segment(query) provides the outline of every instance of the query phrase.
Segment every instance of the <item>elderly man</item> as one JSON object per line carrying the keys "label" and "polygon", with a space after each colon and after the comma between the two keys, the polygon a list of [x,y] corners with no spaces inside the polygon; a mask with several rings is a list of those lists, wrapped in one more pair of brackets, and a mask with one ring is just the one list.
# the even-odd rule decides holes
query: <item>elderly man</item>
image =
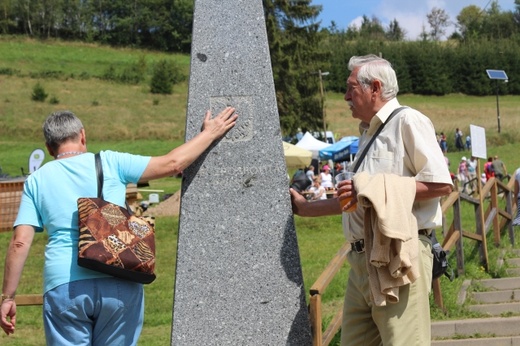
{"label": "elderly man", "polygon": [[[345,297],[342,330],[342,345],[412,345],[423,346],[431,343],[429,303],[429,293],[431,289],[432,269],[431,243],[429,236],[434,228],[441,226],[442,216],[439,199],[452,191],[452,180],[436,137],[433,125],[427,117],[418,111],[407,107],[402,108],[397,100],[398,86],[395,72],[388,61],[373,55],[352,57],[349,62],[350,75],[347,80],[347,89],[345,97],[354,118],[359,119],[361,136],[359,150],[353,165],[358,168],[354,180],[341,182],[338,189],[338,198],[308,203],[296,191],[291,191],[294,212],[301,216],[343,215],[343,229],[347,240],[353,245],[347,256],[351,267]],[[405,225],[415,225],[406,244],[416,256],[407,273],[396,291],[394,295],[380,295],[373,281],[373,273],[384,268],[373,268],[374,247],[366,248],[366,234],[373,234],[374,239],[379,238],[380,223],[371,223],[384,215],[377,215],[376,219],[367,218],[373,209],[360,199],[369,194],[375,204],[389,206],[410,222]],[[399,186],[384,184],[379,198],[374,198],[374,189],[367,183],[372,181],[380,183],[382,180],[403,183]],[[400,202],[403,198],[399,189],[408,193],[409,205]],[[342,209],[338,199],[353,198]],[[354,212],[346,213],[359,199],[359,204]]]}

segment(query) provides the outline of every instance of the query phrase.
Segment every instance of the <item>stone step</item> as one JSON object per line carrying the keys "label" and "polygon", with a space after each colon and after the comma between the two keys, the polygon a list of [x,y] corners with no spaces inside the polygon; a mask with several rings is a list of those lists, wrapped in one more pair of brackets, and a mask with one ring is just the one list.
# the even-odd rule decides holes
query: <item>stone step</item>
{"label": "stone step", "polygon": [[510,290],[520,288],[520,277],[506,277],[508,278],[503,278],[489,279],[479,280],[475,281],[487,288],[499,290]]}
{"label": "stone step", "polygon": [[450,346],[520,346],[520,336],[512,336],[510,337],[482,338],[457,339],[439,340],[433,340],[431,345]]}
{"label": "stone step", "polygon": [[507,275],[511,277],[520,277],[520,268],[516,267],[512,268],[507,268],[506,271]]}
{"label": "stone step", "polygon": [[[516,316],[510,317],[499,317],[477,318],[461,320],[443,321],[432,322],[431,326],[432,336],[432,340],[438,340],[452,338],[460,339],[478,336],[483,337],[506,337],[517,336],[519,331],[520,317]],[[488,346],[495,344],[487,344]]]}
{"label": "stone step", "polygon": [[508,303],[482,304],[468,306],[468,309],[472,311],[490,315],[493,316],[499,316],[505,313],[512,313],[516,314],[520,313],[520,302],[510,302]]}
{"label": "stone step", "polygon": [[514,267],[520,267],[520,258],[509,258],[504,261],[509,265],[507,266]]}
{"label": "stone step", "polygon": [[[451,321],[432,322],[432,345],[455,346],[520,346],[520,316],[498,317],[506,313],[520,314],[520,258],[509,258],[505,260],[508,267],[505,272],[511,277],[494,279],[468,281],[459,294],[459,300],[461,304],[466,300],[466,289],[472,284],[480,285],[490,290],[485,292],[475,292],[467,294],[476,304],[469,306],[470,310],[494,316],[490,317]],[[520,248],[508,251],[514,256],[520,257]]]}
{"label": "stone step", "polygon": [[480,304],[502,303],[516,301],[520,301],[520,289],[516,289],[514,290],[504,290],[485,292],[473,292],[471,295],[472,300]]}

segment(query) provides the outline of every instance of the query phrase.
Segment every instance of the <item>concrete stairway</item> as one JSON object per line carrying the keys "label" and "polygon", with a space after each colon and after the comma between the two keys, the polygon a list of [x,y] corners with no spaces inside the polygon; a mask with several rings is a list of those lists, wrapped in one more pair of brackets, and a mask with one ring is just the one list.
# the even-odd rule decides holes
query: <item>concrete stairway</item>
{"label": "concrete stairway", "polygon": [[[469,309],[487,317],[450,321],[432,322],[432,345],[459,346],[506,346],[520,346],[520,251],[514,249],[511,253],[518,258],[509,258],[504,260],[508,265],[507,273],[511,276],[506,278],[466,281],[463,285],[458,300],[460,304],[470,302]],[[483,288],[480,292],[467,293],[467,289],[471,284]]]}

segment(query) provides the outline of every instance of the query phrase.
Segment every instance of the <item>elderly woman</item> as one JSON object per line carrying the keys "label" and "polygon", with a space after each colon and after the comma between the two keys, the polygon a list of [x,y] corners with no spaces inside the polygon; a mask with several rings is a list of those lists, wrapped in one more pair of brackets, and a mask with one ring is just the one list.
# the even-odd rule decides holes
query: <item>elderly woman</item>
{"label": "elderly woman", "polygon": [[[13,234],[6,257],[0,312],[0,326],[7,335],[14,333],[16,321],[16,309],[15,294],[35,232],[48,231],[48,242],[45,250],[43,319],[47,345],[136,345],[142,328],[144,313],[144,297],[142,284],[120,279],[77,266],[78,229],[77,198],[97,195],[97,185],[94,154],[87,152],[85,128],[79,118],[69,111],[52,113],[43,123],[43,131],[48,152],[55,158],[27,178]],[[162,156],[153,157],[106,151],[100,153],[104,174],[104,184],[103,195],[105,200],[124,206],[126,184],[176,175],[191,164],[217,139],[221,137],[235,125],[237,117],[233,108],[229,107],[213,118],[208,110],[205,117],[203,130],[194,138]]]}

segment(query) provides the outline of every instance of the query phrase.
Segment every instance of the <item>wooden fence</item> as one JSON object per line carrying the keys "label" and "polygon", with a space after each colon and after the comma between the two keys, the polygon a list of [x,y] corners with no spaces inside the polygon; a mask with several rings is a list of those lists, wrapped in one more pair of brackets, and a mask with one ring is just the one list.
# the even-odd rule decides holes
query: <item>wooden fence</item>
{"label": "wooden fence", "polygon": [[8,231],[12,230],[12,227],[17,215],[21,199],[25,178],[18,179],[0,180],[0,232],[4,231]]}

